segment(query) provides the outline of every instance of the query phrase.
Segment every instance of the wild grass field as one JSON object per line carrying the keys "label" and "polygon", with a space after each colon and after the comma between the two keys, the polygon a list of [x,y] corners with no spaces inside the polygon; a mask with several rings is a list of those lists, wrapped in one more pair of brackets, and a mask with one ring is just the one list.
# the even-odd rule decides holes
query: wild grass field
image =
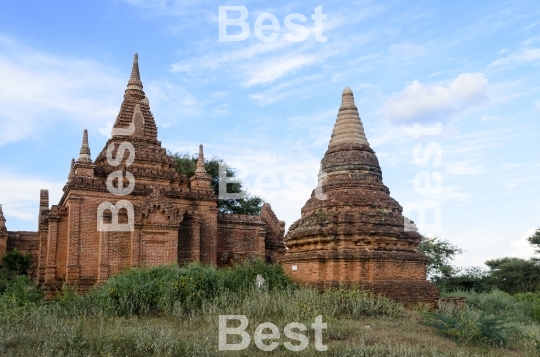
{"label": "wild grass field", "polygon": [[[438,312],[430,312],[420,306],[414,309],[404,309],[401,304],[354,288],[338,288],[324,291],[296,286],[290,282],[279,266],[255,262],[242,264],[229,269],[220,269],[192,264],[182,267],[173,266],[130,270],[111,278],[107,283],[82,296],[75,294],[68,286],[54,300],[43,300],[43,294],[24,276],[4,277],[0,287],[0,356],[260,356],[271,355],[294,356],[499,356],[540,356],[540,328],[539,299],[534,293],[515,297],[497,290],[486,293],[462,292],[453,293],[467,298],[467,306],[462,308],[442,304]],[[247,349],[240,351],[218,351],[219,315],[245,315],[249,321],[247,329],[252,341]],[[279,347],[271,352],[260,351],[253,341],[255,327],[262,322],[271,322],[278,326],[281,335]],[[287,342],[298,343],[283,336],[283,327],[291,322],[300,322],[307,326],[308,348],[298,352],[288,351],[282,343]],[[323,343],[329,347],[325,352],[315,350],[314,331],[310,327],[319,314],[328,327],[323,332]],[[269,283],[269,290],[260,290],[254,285],[257,274],[262,274]],[[229,343],[239,342],[239,336],[229,336]]]}

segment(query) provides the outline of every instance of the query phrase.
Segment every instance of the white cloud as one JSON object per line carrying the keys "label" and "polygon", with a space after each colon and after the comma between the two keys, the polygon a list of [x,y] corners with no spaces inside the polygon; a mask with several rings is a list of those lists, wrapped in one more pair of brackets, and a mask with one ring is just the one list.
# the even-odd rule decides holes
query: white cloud
{"label": "white cloud", "polygon": [[413,58],[422,56],[427,52],[423,46],[417,45],[413,43],[402,43],[400,44],[395,44],[391,45],[389,49],[390,53],[394,56],[398,56],[402,58]]}
{"label": "white cloud", "polygon": [[540,100],[538,100],[534,102],[535,104],[536,109],[539,110],[540,110]]}
{"label": "white cloud", "polygon": [[534,247],[526,239],[531,236],[536,231],[536,227],[528,230],[518,239],[510,242],[511,251],[508,256],[526,259],[534,256]]}
{"label": "white cloud", "polygon": [[245,48],[229,48],[225,51],[216,52],[209,55],[193,57],[171,64],[171,72],[183,72],[193,74],[210,69],[215,70],[223,70],[223,67],[232,63],[243,62],[257,56],[280,49],[291,44],[291,43],[283,39],[279,39],[270,43],[258,42]]}
{"label": "white cloud", "polygon": [[502,67],[509,68],[517,66],[526,63],[530,62],[534,62],[540,60],[540,48],[522,48],[517,51],[512,53],[505,57],[494,61],[488,66],[493,67]]}
{"label": "white cloud", "polygon": [[0,122],[0,146],[23,139],[39,132],[41,128],[53,121],[60,120],[78,121],[82,123],[102,124],[116,116],[127,79],[120,80],[115,72],[91,60],[56,56],[45,53],[26,47],[14,40],[0,37],[0,72],[2,76],[0,83]]}
{"label": "white cloud", "polygon": [[49,197],[51,205],[57,203],[60,199],[65,182],[60,182],[50,181],[36,176],[22,175],[0,168],[0,175],[2,184],[0,186],[0,202],[7,220],[6,224],[9,230],[11,230],[9,223],[9,216],[15,217],[21,220],[35,220],[37,229],[37,216],[39,209],[40,189],[49,189]]}
{"label": "white cloud", "polygon": [[441,204],[445,202],[468,202],[472,197],[472,195],[462,191],[460,187],[456,186],[451,186],[442,184],[443,186],[438,193],[435,194],[429,197]]}
{"label": "white cloud", "polygon": [[184,88],[171,83],[168,81],[153,81],[145,86],[145,92],[149,99],[151,108],[158,125],[164,127],[168,127],[176,123],[181,119],[199,114],[202,108],[201,102]]}
{"label": "white cloud", "polygon": [[287,56],[283,56],[283,57],[271,59],[262,63],[258,66],[252,68],[251,73],[249,73],[249,77],[245,83],[248,86],[272,82],[290,72],[315,62],[315,58],[311,56],[297,56],[293,57]]}
{"label": "white cloud", "polygon": [[296,76],[294,79],[271,86],[269,89],[250,95],[249,97],[257,102],[261,106],[267,105],[287,97],[294,95],[305,96],[312,88],[305,85],[305,82],[313,82],[319,80],[321,75],[314,75],[312,76]]}
{"label": "white cloud", "polygon": [[474,166],[467,162],[459,162],[455,163],[445,164],[445,168],[448,173],[448,174],[455,175],[476,175],[480,174],[484,171],[482,166]]}
{"label": "white cloud", "polygon": [[487,100],[488,96],[488,81],[482,73],[462,73],[447,86],[423,84],[416,80],[408,86],[400,93],[386,101],[384,105],[384,111],[386,116],[390,121],[399,122],[404,122],[441,121],[453,114],[457,114],[473,107]]}

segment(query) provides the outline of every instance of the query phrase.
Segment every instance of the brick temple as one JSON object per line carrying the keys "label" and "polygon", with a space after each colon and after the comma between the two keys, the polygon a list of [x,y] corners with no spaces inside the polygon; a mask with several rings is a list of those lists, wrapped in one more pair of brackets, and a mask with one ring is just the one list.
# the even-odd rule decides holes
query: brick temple
{"label": "brick temple", "polygon": [[[341,104],[328,148],[322,160],[319,184],[301,211],[301,218],[292,225],[284,238],[285,223],[277,218],[269,204],[264,203],[260,215],[223,214],[218,212],[216,196],[210,185],[211,178],[205,170],[203,147],[200,146],[196,172],[191,178],[180,174],[175,169],[175,160],[169,156],[158,140],[158,132],[140,77],[136,54],[131,74],[111,137],[96,158],[92,160],[87,131],[83,133],[82,145],[77,160],[73,159],[63,194],[58,204],[50,206],[47,189],[41,191],[37,232],[12,232],[7,230],[5,218],[0,204],[0,256],[14,249],[32,254],[35,265],[33,273],[41,287],[52,293],[65,282],[76,285],[83,291],[128,267],[148,267],[194,261],[217,266],[225,266],[242,259],[260,257],[269,262],[279,261],[294,281],[325,287],[343,284],[356,284],[408,304],[420,302],[435,304],[439,296],[438,290],[426,278],[426,257],[417,250],[421,238],[414,224],[408,224],[406,229],[401,207],[383,183],[378,159],[368,143],[352,92],[348,87],[343,91]],[[106,227],[125,227],[120,230]]]}
{"label": "brick temple", "polygon": [[132,71],[111,137],[96,158],[92,160],[87,131],[85,129],[78,159],[73,161],[59,204],[49,205],[48,190],[41,191],[37,232],[8,232],[0,205],[0,256],[15,248],[22,252],[30,252],[36,264],[33,273],[41,287],[52,293],[65,282],[76,285],[83,291],[128,267],[149,267],[168,264],[192,262],[221,266],[237,261],[259,257],[271,262],[284,252],[283,238],[285,223],[277,218],[269,204],[264,204],[260,215],[223,214],[218,212],[216,195],[210,186],[211,178],[205,170],[203,149],[200,145],[196,173],[190,177],[177,173],[175,160],[169,156],[158,140],[158,131],[139,74],[138,58],[135,54]]}
{"label": "brick temple", "polygon": [[440,293],[433,284],[426,280],[426,269],[427,257],[416,250],[422,238],[412,222],[405,229],[402,207],[390,195],[389,189],[383,184],[382,173],[377,157],[367,141],[352,91],[348,87],[343,91],[341,104],[328,148],[321,162],[319,185],[301,210],[301,218],[292,224],[285,238],[287,251],[280,260],[285,270],[295,281],[320,286],[335,286],[341,284],[356,284],[408,304],[422,302],[435,305]]}

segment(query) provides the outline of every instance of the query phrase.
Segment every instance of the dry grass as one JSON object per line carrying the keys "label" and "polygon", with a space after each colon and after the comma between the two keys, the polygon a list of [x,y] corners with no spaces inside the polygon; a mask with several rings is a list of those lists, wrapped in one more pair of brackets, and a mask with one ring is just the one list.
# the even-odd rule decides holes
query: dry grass
{"label": "dry grass", "polygon": [[[510,315],[516,331],[515,338],[503,348],[493,348],[489,344],[461,345],[443,336],[440,329],[425,325],[426,310],[405,310],[399,303],[352,288],[321,290],[290,287],[276,267],[239,267],[237,271],[227,272],[196,266],[181,271],[173,267],[129,272],[112,279],[97,291],[81,297],[68,292],[58,301],[42,302],[34,290],[20,281],[0,297],[0,356],[251,356],[267,356],[268,352],[260,351],[253,342],[243,351],[218,351],[219,315],[246,315],[250,321],[247,331],[253,339],[255,327],[262,322],[273,322],[282,332],[285,325],[291,322],[300,322],[308,327],[309,347],[302,352],[293,352],[284,348],[283,343],[290,340],[282,336],[280,346],[270,354],[281,356],[364,356],[374,357],[453,356],[458,357],[479,356],[510,357],[540,355],[540,325],[523,312],[522,305],[516,300],[499,292],[469,297],[474,314],[481,312],[497,316]],[[249,288],[257,268],[277,282],[282,281],[281,287],[267,292]],[[314,333],[310,326],[319,314],[328,325],[322,337],[329,350],[321,353],[314,348]],[[451,314],[453,310],[445,307],[438,314]],[[223,289],[215,289],[215,281],[221,282]],[[229,343],[237,342],[236,336],[230,336]]]}
{"label": "dry grass", "polygon": [[[5,356],[264,356],[269,352],[259,351],[252,341],[248,349],[239,352],[218,351],[218,314],[208,314],[198,313],[179,316],[113,317],[100,316],[82,317],[56,317],[52,312],[41,310],[17,316],[3,317],[0,321],[0,355]],[[324,354],[330,356],[498,356],[529,356],[533,354],[523,349],[486,348],[460,346],[441,336],[435,329],[421,324],[419,313],[407,312],[398,317],[332,318],[325,319],[329,328],[323,332],[324,343],[330,348]],[[302,352],[291,352],[280,346],[272,355],[295,356],[318,356],[322,354],[313,348],[313,332],[309,330],[310,346]],[[252,317],[247,330],[252,337],[256,325],[265,319]],[[268,319],[282,331],[285,322]],[[303,320],[307,325],[314,320],[306,316]]]}

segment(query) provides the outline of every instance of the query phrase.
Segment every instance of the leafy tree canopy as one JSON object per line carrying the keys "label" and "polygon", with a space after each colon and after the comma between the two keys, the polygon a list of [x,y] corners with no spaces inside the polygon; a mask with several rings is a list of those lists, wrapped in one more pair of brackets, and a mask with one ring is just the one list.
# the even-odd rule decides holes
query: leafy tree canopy
{"label": "leafy tree canopy", "polygon": [[527,239],[530,244],[534,246],[535,250],[536,253],[540,253],[540,228],[537,228],[535,232]]}
{"label": "leafy tree canopy", "polygon": [[21,254],[16,248],[11,251],[6,253],[2,259],[2,268],[8,271],[13,273],[22,275],[27,274],[31,266],[32,260],[31,262],[31,257],[30,253]]}
{"label": "leafy tree canopy", "polygon": [[[260,197],[250,195],[243,187],[243,183],[237,180],[236,182],[227,182],[227,193],[244,193],[244,199],[218,199],[217,206],[220,212],[225,213],[256,215],[260,213],[262,207],[263,201]],[[235,171],[230,167],[226,163],[223,159],[214,156],[209,159],[205,159],[205,168],[208,174],[212,177],[211,187],[219,198],[219,171],[220,165],[225,168],[225,175],[230,178],[235,178]],[[173,154],[169,153],[175,160],[177,165],[176,168],[180,174],[184,174],[190,177],[195,173],[198,155],[186,153],[182,154],[178,153]]]}
{"label": "leafy tree canopy", "polygon": [[429,260],[426,268],[428,277],[434,281],[446,277],[454,276],[457,272],[457,268],[453,267],[451,263],[455,256],[462,253],[462,250],[448,241],[437,237],[423,237],[418,249],[421,252],[427,256]]}
{"label": "leafy tree canopy", "polygon": [[506,258],[495,259],[484,262],[490,269],[490,279],[493,286],[510,294],[525,292],[532,292],[540,290],[540,260],[535,258],[527,260],[513,257],[504,257]]}

